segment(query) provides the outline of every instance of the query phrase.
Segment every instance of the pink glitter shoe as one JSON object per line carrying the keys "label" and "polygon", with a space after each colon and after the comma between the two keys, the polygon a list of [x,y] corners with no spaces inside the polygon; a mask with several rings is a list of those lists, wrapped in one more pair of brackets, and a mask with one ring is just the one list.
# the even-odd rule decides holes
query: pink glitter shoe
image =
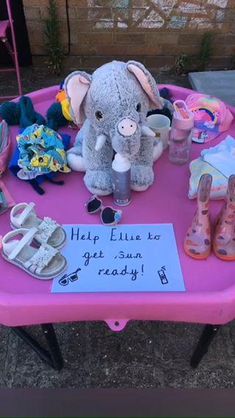
{"label": "pink glitter shoe", "polygon": [[206,259],[209,255],[211,251],[211,226],[209,214],[209,203],[210,193],[212,181],[212,176],[209,174],[203,174],[200,179],[198,187],[197,200],[197,210],[191,225],[188,230],[184,242],[184,249],[187,255],[195,259],[201,260]]}

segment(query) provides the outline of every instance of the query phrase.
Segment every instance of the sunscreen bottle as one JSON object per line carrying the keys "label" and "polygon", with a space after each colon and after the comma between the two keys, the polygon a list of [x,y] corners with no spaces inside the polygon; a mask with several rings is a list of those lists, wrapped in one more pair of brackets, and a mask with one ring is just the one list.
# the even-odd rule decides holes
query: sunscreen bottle
{"label": "sunscreen bottle", "polygon": [[119,206],[125,206],[130,203],[131,195],[130,183],[131,177],[131,165],[129,160],[125,157],[118,153],[116,153],[114,159],[112,163],[112,175],[113,191],[114,203]]}

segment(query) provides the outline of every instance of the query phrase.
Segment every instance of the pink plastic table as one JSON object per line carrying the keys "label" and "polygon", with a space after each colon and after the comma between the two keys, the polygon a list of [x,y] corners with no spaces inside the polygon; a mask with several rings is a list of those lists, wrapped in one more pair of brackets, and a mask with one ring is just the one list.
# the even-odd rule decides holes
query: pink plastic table
{"label": "pink plastic table", "polygon": [[[168,151],[155,163],[155,183],[145,192],[132,194],[132,203],[123,210],[123,223],[138,223],[142,224],[155,223],[173,223],[181,265],[187,292],[157,293],[123,293],[51,294],[51,281],[41,281],[34,278],[0,258],[0,324],[13,327],[36,324],[43,324],[76,321],[92,321],[103,320],[115,331],[121,331],[129,320],[148,320],[177,321],[218,325],[227,323],[235,318],[235,263],[221,261],[212,254],[206,261],[195,261],[184,254],[182,245],[187,228],[190,224],[196,208],[196,202],[188,199],[189,165],[177,166],[168,162]],[[44,183],[45,194],[40,196],[26,183],[17,179],[10,173],[4,174],[4,180],[17,203],[35,201],[39,215],[52,217],[61,223],[79,224],[99,222],[98,218],[87,215],[84,209],[84,204],[90,196],[83,182],[83,173],[74,173],[62,176],[66,184],[59,186]],[[28,95],[32,100],[36,110],[44,114],[54,100],[59,87],[55,86]],[[193,91],[170,85],[162,85],[158,87],[168,87],[175,98],[184,98]],[[9,213],[0,216],[0,231],[2,235],[10,230]],[[222,205],[221,201],[211,201],[212,218],[215,219]],[[198,157],[205,145],[193,144],[191,159]],[[213,146],[223,139],[228,133],[226,132],[208,145]],[[75,136],[76,131],[68,128],[60,130]],[[112,197],[103,198],[104,204],[112,204]],[[235,135],[235,124],[233,122],[229,134]],[[11,129],[13,139],[18,130],[18,126]],[[235,109],[230,108],[235,115]]]}

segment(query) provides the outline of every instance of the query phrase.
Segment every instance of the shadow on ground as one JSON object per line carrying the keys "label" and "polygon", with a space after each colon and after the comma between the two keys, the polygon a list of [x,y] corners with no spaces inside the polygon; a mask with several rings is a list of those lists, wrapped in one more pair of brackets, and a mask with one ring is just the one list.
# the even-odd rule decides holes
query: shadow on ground
{"label": "shadow on ground", "polygon": [[[55,329],[64,359],[64,367],[60,372],[56,372],[43,363],[32,350],[9,329],[5,327],[0,328],[1,343],[0,350],[0,386],[11,388],[153,388],[233,388],[235,376],[235,359],[234,355],[235,325],[224,326],[212,344],[207,354],[195,370],[190,367],[190,356],[202,330],[202,325],[158,322],[143,322],[137,321],[129,323],[122,333],[114,333],[108,329],[107,325],[101,322],[93,323],[77,323],[56,325]],[[42,335],[38,327],[28,327],[29,332],[43,344]]]}

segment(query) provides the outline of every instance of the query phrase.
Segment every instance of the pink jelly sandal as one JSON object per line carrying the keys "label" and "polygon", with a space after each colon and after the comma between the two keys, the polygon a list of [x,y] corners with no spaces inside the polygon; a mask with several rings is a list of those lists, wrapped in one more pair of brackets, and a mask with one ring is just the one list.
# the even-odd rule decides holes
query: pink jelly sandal
{"label": "pink jelly sandal", "polygon": [[30,204],[24,203],[19,203],[13,207],[10,213],[10,217],[11,227],[15,229],[21,228],[30,229],[33,227],[37,227],[37,232],[34,237],[34,240],[39,244],[46,243],[57,249],[61,249],[64,245],[66,240],[66,234],[63,228],[55,221],[48,217],[45,217],[42,219],[38,217],[35,211],[35,204],[31,202]]}
{"label": "pink jelly sandal", "polygon": [[192,224],[188,229],[184,243],[184,249],[187,255],[195,259],[206,259],[209,255],[211,251],[211,228],[209,214],[209,203],[210,193],[212,181],[212,176],[209,174],[205,174],[201,176],[198,187],[197,204],[197,210],[192,222]]}
{"label": "pink jelly sandal", "polygon": [[221,259],[227,261],[235,261],[235,175],[231,175],[228,181],[227,198],[216,225],[215,233],[213,243],[213,250],[216,256]]}

